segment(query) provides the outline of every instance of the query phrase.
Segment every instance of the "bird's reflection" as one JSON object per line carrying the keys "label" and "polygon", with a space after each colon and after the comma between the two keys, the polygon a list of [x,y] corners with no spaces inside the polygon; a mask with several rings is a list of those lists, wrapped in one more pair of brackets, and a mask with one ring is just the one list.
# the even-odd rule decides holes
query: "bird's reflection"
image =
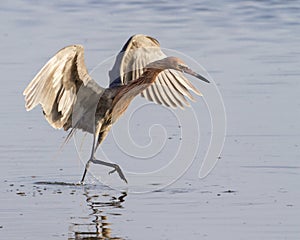
{"label": "bird's reflection", "polygon": [[[86,202],[88,207],[91,211],[88,217],[80,218],[83,220],[89,219],[89,223],[73,223],[70,229],[75,238],[69,238],[69,240],[74,239],[78,240],[105,239],[113,239],[115,240],[124,238],[120,237],[112,237],[112,229],[111,224],[108,219],[107,212],[112,209],[122,208],[122,204],[125,200],[127,193],[125,192],[122,193],[117,197],[106,194],[98,195],[93,193],[92,189],[85,187],[84,190],[84,195],[86,198]],[[112,215],[121,215],[118,213],[112,213]]]}

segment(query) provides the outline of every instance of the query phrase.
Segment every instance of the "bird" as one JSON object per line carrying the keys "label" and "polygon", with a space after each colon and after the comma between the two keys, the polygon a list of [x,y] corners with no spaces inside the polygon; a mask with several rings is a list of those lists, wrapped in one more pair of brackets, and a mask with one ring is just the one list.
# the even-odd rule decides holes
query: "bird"
{"label": "bird", "polygon": [[172,108],[183,108],[190,105],[186,98],[195,101],[191,93],[202,95],[200,91],[185,77],[183,73],[191,75],[209,84],[208,79],[192,70],[180,58],[165,55],[160,46],[159,42],[155,38],[142,34],[137,34],[130,37],[117,55],[112,68],[109,72],[109,86],[105,88],[100,86],[89,74],[84,61],[84,49],[82,45],[76,44],[65,47],[58,51],[41,69],[25,89],[23,93],[25,100],[25,107],[28,112],[40,104],[45,118],[53,128],[70,131],[66,139],[70,139],[77,130],[81,130],[93,134],[93,140],[90,158],[86,162],[80,183],[84,184],[85,177],[91,163],[103,165],[112,169],[109,174],[117,172],[123,182],[128,182],[121,168],[118,164],[101,160],[95,157],[96,150],[106,137],[112,126],[125,112],[131,102],[136,96],[140,95],[150,101]]}

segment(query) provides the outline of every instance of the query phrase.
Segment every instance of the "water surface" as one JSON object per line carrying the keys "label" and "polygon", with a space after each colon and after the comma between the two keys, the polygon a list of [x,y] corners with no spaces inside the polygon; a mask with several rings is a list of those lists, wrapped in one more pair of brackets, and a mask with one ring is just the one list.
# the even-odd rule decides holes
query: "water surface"
{"label": "water surface", "polygon": [[[0,7],[1,30],[0,61],[1,76],[0,101],[1,134],[0,143],[1,170],[0,239],[86,239],[93,237],[100,239],[259,239],[298,239],[300,235],[299,221],[300,211],[299,202],[300,192],[298,184],[300,179],[299,149],[300,133],[299,119],[300,115],[299,81],[300,71],[300,1],[189,1],[177,3],[162,1],[154,3],[139,1],[122,2],[117,0],[104,3],[93,1],[70,2],[66,1],[52,1],[46,4],[35,1],[4,1]],[[143,33],[157,38],[163,47],[177,50],[194,58],[206,68],[217,84],[223,97],[226,108],[228,124],[225,146],[219,162],[214,170],[207,178],[200,180],[197,176],[201,160],[201,152],[190,170],[174,184],[161,190],[146,194],[127,194],[110,189],[90,179],[86,186],[75,185],[80,178],[83,169],[72,142],[60,153],[59,148],[66,134],[52,129],[43,118],[39,108],[27,114],[24,108],[22,91],[37,72],[56,51],[69,44],[79,43],[85,46],[87,67],[91,69],[98,63],[116,53],[130,36],[137,33]],[[115,149],[111,137],[102,145],[117,158],[123,158]],[[136,138],[143,142],[147,136],[141,135]],[[197,98],[199,104],[203,104],[201,98]],[[142,119],[137,124],[144,124]]]}

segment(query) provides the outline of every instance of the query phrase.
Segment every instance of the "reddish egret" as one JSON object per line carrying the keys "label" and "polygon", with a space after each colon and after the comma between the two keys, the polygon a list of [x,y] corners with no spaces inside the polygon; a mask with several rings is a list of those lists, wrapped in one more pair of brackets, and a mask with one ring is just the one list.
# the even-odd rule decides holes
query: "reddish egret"
{"label": "reddish egret", "polygon": [[121,169],[117,164],[103,161],[95,158],[95,151],[107,135],[111,127],[126,110],[133,98],[140,94],[147,99],[166,106],[182,108],[189,104],[185,97],[193,100],[190,90],[200,95],[199,91],[184,77],[183,72],[209,83],[207,79],[191,70],[183,61],[175,57],[168,57],[163,53],[157,40],[151,37],[143,35],[134,35],[126,43],[117,57],[114,65],[109,74],[111,85],[107,88],[101,88],[89,75],[84,62],[84,48],[80,45],[72,45],[64,48],[51,58],[30,83],[24,91],[27,112],[40,104],[46,119],[52,127],[67,130],[71,129],[68,138],[78,129],[91,133],[94,137],[90,159],[87,161],[81,181],[83,184],[90,163],[99,164],[113,168],[110,174],[116,171],[122,180],[127,181]]}

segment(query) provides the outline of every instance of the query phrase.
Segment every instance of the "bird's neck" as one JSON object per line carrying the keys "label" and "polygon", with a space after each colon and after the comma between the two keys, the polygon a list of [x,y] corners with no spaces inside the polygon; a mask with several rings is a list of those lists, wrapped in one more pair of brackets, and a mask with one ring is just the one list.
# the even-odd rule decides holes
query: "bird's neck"
{"label": "bird's neck", "polygon": [[112,122],[115,122],[126,110],[132,100],[150,86],[155,80],[158,75],[163,69],[155,68],[156,69],[148,68],[150,69],[145,69],[141,77],[137,79],[126,85],[121,86],[113,101],[112,112]]}
{"label": "bird's neck", "polygon": [[156,79],[160,72],[164,70],[163,69],[157,68],[145,68],[145,69],[142,75],[137,79],[130,83],[133,84],[137,84],[134,82],[139,82],[141,84],[152,84]]}
{"label": "bird's neck", "polygon": [[123,88],[118,95],[122,96],[125,95],[131,100],[138,95],[143,91],[149,87],[156,79],[158,75],[164,69],[156,68],[146,68],[142,75],[137,79],[124,86]]}
{"label": "bird's neck", "polygon": [[[166,63],[165,59],[161,59],[151,63],[146,66],[142,75],[137,79],[133,81],[129,84],[126,86],[130,87],[128,88],[134,90],[137,86],[137,90],[140,90],[140,88],[145,88],[142,90],[145,90],[148,86],[154,82],[159,74],[159,73],[168,68],[168,66]],[[142,92],[137,92],[136,95],[137,95]]]}

